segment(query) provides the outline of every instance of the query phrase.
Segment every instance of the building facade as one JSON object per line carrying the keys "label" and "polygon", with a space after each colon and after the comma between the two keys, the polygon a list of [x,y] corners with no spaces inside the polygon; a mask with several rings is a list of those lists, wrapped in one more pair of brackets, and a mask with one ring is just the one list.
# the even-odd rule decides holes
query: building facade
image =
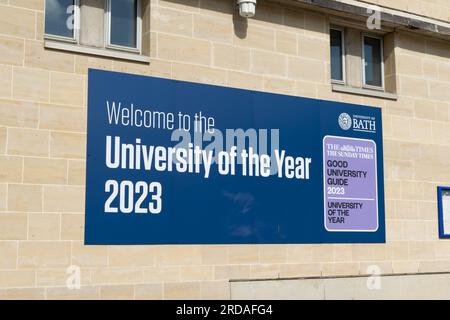
{"label": "building facade", "polygon": [[[105,299],[114,298],[137,299],[330,298],[450,297],[450,242],[438,236],[437,186],[450,186],[450,0],[306,1],[300,0],[258,1],[255,16],[247,19],[240,17],[233,0],[143,0],[133,2],[140,8],[130,15],[132,22],[115,25],[114,4],[103,0],[50,1],[36,0],[0,0],[0,299]],[[84,245],[84,221],[88,68],[100,69],[297,96],[381,107],[383,115],[386,244],[360,244],[89,246]],[[72,5],[70,16],[79,28],[63,32],[57,14],[51,14],[52,3]],[[378,19],[371,4],[377,5],[381,13]],[[82,286],[76,289],[78,275]],[[129,30],[125,36],[119,30]]]}

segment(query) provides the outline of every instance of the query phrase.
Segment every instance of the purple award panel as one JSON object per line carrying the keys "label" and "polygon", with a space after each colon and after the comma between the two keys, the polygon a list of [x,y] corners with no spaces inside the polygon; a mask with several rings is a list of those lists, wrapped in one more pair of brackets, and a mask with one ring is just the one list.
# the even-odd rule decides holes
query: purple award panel
{"label": "purple award panel", "polygon": [[378,212],[376,143],[372,140],[333,136],[325,136],[323,140],[324,174],[324,221],[326,230],[332,232],[344,231],[349,232],[375,232],[378,228]]}

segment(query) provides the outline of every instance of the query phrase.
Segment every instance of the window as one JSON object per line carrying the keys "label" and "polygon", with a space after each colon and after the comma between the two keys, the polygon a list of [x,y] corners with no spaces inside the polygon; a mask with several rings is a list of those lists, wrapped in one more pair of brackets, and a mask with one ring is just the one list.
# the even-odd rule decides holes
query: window
{"label": "window", "polygon": [[372,96],[392,100],[398,99],[396,94],[397,88],[395,70],[395,57],[392,50],[395,46],[394,39],[394,30],[384,29],[380,32],[367,33],[365,25],[354,24],[350,27],[347,22],[337,19],[332,19],[329,32],[330,38],[330,79],[332,91],[368,96]]}
{"label": "window", "polygon": [[384,87],[383,62],[383,49],[382,39],[378,37],[369,35],[363,35],[362,62],[363,60],[363,84],[364,86],[380,88],[382,89]]}
{"label": "window", "polygon": [[139,48],[139,41],[138,30],[140,30],[140,23],[139,1],[135,0],[126,0],[116,1],[108,0],[108,4],[106,13],[107,15],[106,22],[107,20],[107,44],[111,47],[135,49]]}
{"label": "window", "polygon": [[344,70],[345,66],[344,40],[344,35],[343,30],[336,28],[330,28],[330,47],[331,53],[330,51],[331,59],[331,78],[333,82],[345,83],[345,74]]}
{"label": "window", "polygon": [[77,25],[79,17],[77,8],[78,6],[78,0],[46,0],[45,17],[45,32],[47,36],[68,40],[75,40],[77,36],[75,26]]}
{"label": "window", "polygon": [[[45,17],[45,38],[53,41],[47,47],[53,48],[58,47],[58,42],[62,41],[67,43],[64,44],[59,43],[59,47],[79,52],[93,53],[94,52],[103,55],[111,55],[123,57],[131,52],[141,54],[141,37],[142,33],[141,10],[141,0],[46,0]],[[68,42],[74,43],[69,46]]]}

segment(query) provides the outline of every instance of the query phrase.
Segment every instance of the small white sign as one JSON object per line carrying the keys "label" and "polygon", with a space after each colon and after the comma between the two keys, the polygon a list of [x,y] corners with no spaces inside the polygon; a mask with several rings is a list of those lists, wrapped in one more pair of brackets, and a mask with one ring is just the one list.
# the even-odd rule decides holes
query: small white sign
{"label": "small white sign", "polygon": [[442,202],[442,210],[443,226],[443,230],[445,235],[450,235],[450,190],[442,190],[441,196]]}

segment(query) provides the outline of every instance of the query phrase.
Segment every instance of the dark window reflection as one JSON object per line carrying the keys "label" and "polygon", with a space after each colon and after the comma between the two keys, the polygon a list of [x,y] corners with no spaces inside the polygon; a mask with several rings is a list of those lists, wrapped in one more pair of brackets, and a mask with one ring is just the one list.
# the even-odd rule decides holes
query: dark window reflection
{"label": "dark window reflection", "polygon": [[381,40],[376,38],[364,37],[364,41],[365,75],[365,85],[377,86],[382,87],[382,65],[381,44]]}
{"label": "dark window reflection", "polygon": [[117,45],[135,48],[137,47],[137,0],[122,0],[118,1],[111,1],[111,20],[110,43],[114,45]]}
{"label": "dark window reflection", "polygon": [[330,29],[330,36],[331,58],[331,79],[343,81],[343,61],[342,57],[343,53],[342,40],[342,31]]}
{"label": "dark window reflection", "polygon": [[72,38],[74,37],[74,17],[73,15],[75,11],[74,0],[46,0],[45,15],[45,32],[46,34]]}

